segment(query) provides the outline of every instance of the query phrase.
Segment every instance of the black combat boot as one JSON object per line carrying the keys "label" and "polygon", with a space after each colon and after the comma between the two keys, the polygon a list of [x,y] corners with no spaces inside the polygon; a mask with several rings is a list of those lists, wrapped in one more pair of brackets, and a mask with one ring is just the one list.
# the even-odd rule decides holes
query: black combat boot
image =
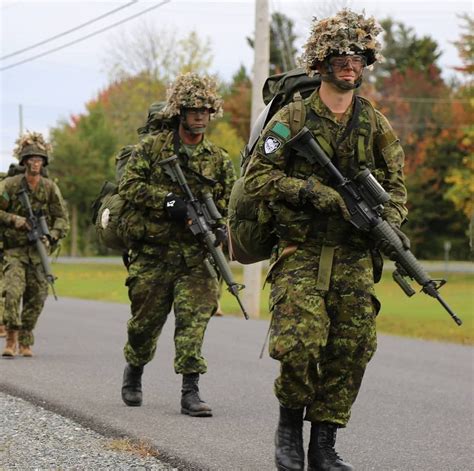
{"label": "black combat boot", "polygon": [[181,405],[181,413],[196,417],[208,417],[212,416],[212,409],[207,403],[200,398],[198,385],[199,379],[199,373],[183,374]]}
{"label": "black combat boot", "polygon": [[343,461],[338,455],[334,448],[336,439],[337,425],[327,422],[312,423],[311,431],[311,435],[308,452],[308,471],[353,471],[353,466]]}
{"label": "black combat boot", "polygon": [[141,380],[144,368],[143,365],[137,367],[129,364],[127,364],[125,368],[123,376],[122,393],[122,399],[124,403],[128,406],[141,406],[142,402],[142,387]]}
{"label": "black combat boot", "polygon": [[280,406],[280,413],[278,427],[275,436],[275,462],[278,471],[304,471],[304,465],[303,430],[303,415],[304,409],[291,409]]}

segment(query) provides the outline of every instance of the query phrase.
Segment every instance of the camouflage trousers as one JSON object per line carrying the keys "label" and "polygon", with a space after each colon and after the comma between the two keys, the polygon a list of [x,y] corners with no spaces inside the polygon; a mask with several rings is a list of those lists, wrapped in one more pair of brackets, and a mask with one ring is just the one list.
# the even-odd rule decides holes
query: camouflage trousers
{"label": "camouflage trousers", "polygon": [[31,253],[32,247],[5,250],[5,256],[3,265],[4,285],[4,322],[7,329],[14,330],[19,330],[19,342],[24,345],[34,345],[33,331],[44,306],[48,293],[48,287],[39,258]]}
{"label": "camouflage trousers", "polygon": [[352,405],[358,393],[366,366],[376,350],[376,332],[375,319],[380,305],[375,297],[371,258],[367,252],[340,246],[335,249],[329,290],[316,290],[316,283],[319,266],[321,247],[302,247],[292,254],[277,261],[270,274],[272,285],[270,300],[272,315],[269,349],[271,357],[280,361],[280,376],[275,380],[274,391],[281,405],[290,408],[306,408],[305,419],[314,422],[329,421],[343,427],[348,422]]}
{"label": "camouflage trousers", "polygon": [[4,318],[3,320],[4,312],[4,284],[3,269],[1,265],[0,266],[0,325],[4,325]]}
{"label": "camouflage trousers", "polygon": [[129,276],[126,283],[129,289],[132,316],[128,323],[128,340],[124,348],[125,361],[135,366],[146,364],[154,358],[158,339],[172,306],[175,314],[175,330],[174,334],[175,352],[174,369],[177,374],[202,373],[207,372],[207,363],[202,354],[202,345],[207,324],[217,308],[218,283],[211,278],[203,265],[189,268],[183,263],[177,266],[152,258],[141,255],[129,265]]}

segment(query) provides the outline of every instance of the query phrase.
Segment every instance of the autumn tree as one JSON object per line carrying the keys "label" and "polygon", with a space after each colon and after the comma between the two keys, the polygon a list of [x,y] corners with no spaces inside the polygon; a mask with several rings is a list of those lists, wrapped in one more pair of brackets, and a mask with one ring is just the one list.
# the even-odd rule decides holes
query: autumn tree
{"label": "autumn tree", "polygon": [[93,235],[90,230],[90,205],[106,179],[113,180],[114,172],[114,154],[117,148],[117,137],[106,117],[102,104],[97,101],[91,101],[86,106],[86,114],[78,116],[73,116],[70,121],[60,122],[50,133],[54,151],[54,158],[51,168],[53,177],[58,178],[60,187],[69,209],[71,221],[71,233],[66,242],[70,255],[75,256],[79,254],[91,253],[93,241]]}

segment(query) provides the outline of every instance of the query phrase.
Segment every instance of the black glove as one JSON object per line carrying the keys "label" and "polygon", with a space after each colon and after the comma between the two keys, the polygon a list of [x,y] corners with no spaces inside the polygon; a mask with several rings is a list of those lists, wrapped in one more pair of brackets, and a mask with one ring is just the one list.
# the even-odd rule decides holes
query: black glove
{"label": "black glove", "polygon": [[222,225],[220,225],[214,230],[214,234],[216,238],[216,239],[213,246],[217,247],[222,244],[226,244],[228,236],[227,234],[227,230],[226,226]]}
{"label": "black glove", "polygon": [[186,202],[180,197],[172,193],[168,193],[165,198],[164,203],[164,209],[170,219],[177,221],[186,221],[188,214]]}

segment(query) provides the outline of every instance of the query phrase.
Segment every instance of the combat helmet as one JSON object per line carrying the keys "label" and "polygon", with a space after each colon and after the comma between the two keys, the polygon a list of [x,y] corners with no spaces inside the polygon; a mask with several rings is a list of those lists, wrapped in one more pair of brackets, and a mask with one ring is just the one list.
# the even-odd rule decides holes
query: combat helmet
{"label": "combat helmet", "polygon": [[218,92],[218,86],[216,81],[210,76],[201,76],[196,73],[190,72],[179,76],[167,91],[167,103],[163,111],[164,116],[168,118],[181,115],[181,109],[190,108],[205,108],[209,109],[212,118],[222,116],[223,112],[222,105],[223,101]]}
{"label": "combat helmet", "polygon": [[42,157],[44,161],[44,166],[47,166],[51,157],[52,148],[50,144],[46,142],[41,133],[27,131],[16,140],[16,146],[13,151],[14,155],[18,160],[20,165],[24,165],[25,160],[29,157],[36,156]]}
{"label": "combat helmet", "polygon": [[[314,18],[310,35],[304,47],[304,52],[300,59],[301,64],[305,69],[307,74],[311,77],[315,74],[319,64],[326,63],[334,55],[361,55],[365,57],[368,67],[384,57],[380,54],[381,46],[376,37],[383,30],[374,17],[365,18],[364,14],[359,14],[347,9],[343,9],[334,16],[320,20]],[[329,67],[329,76],[322,76],[323,80],[331,80],[332,72]]]}

